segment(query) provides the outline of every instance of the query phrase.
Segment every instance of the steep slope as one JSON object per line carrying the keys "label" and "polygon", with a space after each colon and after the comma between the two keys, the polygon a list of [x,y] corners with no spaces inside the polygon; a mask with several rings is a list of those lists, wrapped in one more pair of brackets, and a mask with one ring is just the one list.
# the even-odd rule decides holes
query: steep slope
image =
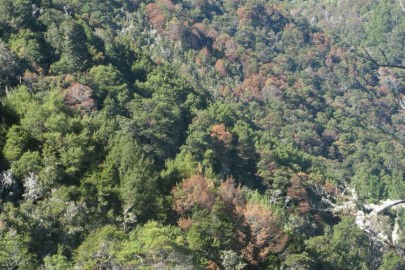
{"label": "steep slope", "polygon": [[[0,0],[0,96],[0,215],[0,267],[7,269],[205,269],[387,269],[403,266],[403,225],[405,218],[403,208],[391,208],[372,216],[367,206],[385,201],[404,199],[405,136],[403,100],[404,72],[401,68],[379,67],[377,63],[404,64],[404,17],[397,1],[321,1],[287,2],[256,0],[242,1],[181,0],[133,1],[21,1]],[[355,228],[361,218],[365,226]],[[390,236],[383,241],[377,234]]]}

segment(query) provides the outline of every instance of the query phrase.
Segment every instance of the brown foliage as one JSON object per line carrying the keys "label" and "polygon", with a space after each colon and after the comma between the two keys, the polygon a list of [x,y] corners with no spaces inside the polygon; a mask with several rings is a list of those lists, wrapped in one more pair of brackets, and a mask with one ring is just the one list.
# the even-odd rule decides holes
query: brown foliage
{"label": "brown foliage", "polygon": [[325,183],[324,188],[326,192],[335,197],[339,196],[341,194],[341,190],[336,186],[336,184],[330,182],[326,182],[328,183]]}
{"label": "brown foliage", "polygon": [[227,132],[226,128],[224,124],[217,124],[212,127],[210,134],[211,137],[216,138],[220,141],[221,141],[225,144],[229,144],[232,138],[232,134],[228,131]]}
{"label": "brown foliage", "polygon": [[337,141],[339,139],[339,135],[336,130],[329,129],[325,129],[322,134],[322,137],[328,141],[333,142],[333,141]]}
{"label": "brown foliage", "polygon": [[265,261],[270,254],[277,254],[282,252],[285,248],[288,241],[288,236],[283,232],[283,228],[276,215],[266,206],[252,202],[248,202],[243,213],[245,220],[249,230],[247,245],[242,250],[242,254],[248,262],[254,265],[260,264],[260,263]]}
{"label": "brown foliage", "polygon": [[164,30],[166,22],[170,15],[174,12],[176,8],[174,4],[169,0],[160,0],[155,3],[149,3],[145,8],[147,16],[154,29],[156,29],[161,34]]}
{"label": "brown foliage", "polygon": [[206,268],[208,270],[219,270],[221,269],[217,263],[212,260],[209,260],[207,265]]}
{"label": "brown foliage", "polygon": [[39,78],[39,75],[37,73],[28,71],[29,70],[26,70],[21,78],[21,80],[25,82],[26,84],[31,85],[33,83],[37,82]]}
{"label": "brown foliage", "polygon": [[201,175],[195,175],[185,180],[173,189],[172,193],[174,201],[174,208],[179,214],[183,216],[187,216],[195,206],[200,207],[204,209],[210,209],[214,203],[215,197],[213,190],[213,185],[206,179]]}
{"label": "brown foliage", "polygon": [[229,150],[231,147],[232,139],[232,135],[228,130],[227,132],[226,128],[224,124],[217,124],[212,127],[210,134],[212,141],[213,146],[218,154],[220,161],[224,164],[228,166],[230,161],[228,156]]}
{"label": "brown foliage", "polygon": [[215,65],[215,68],[218,73],[223,76],[226,76],[227,75],[227,71],[225,65],[225,63],[223,59],[219,59],[219,61],[218,59]]}
{"label": "brown foliage", "polygon": [[234,94],[234,93],[229,85],[223,85],[219,87],[218,86],[220,94],[224,97],[235,97]]}
{"label": "brown foliage", "polygon": [[218,190],[219,195],[224,205],[228,212],[228,213],[232,213],[235,215],[238,213],[242,213],[244,209],[246,204],[246,200],[243,195],[241,190],[241,186],[236,186],[233,178],[228,178],[228,179],[222,182]]}
{"label": "brown foliage", "polygon": [[290,181],[290,185],[287,190],[287,196],[288,196],[292,199],[294,203],[298,208],[298,212],[300,215],[304,215],[308,213],[310,209],[309,206],[309,200],[307,192],[303,184],[308,178],[308,176],[304,173],[298,173],[292,177]]}
{"label": "brown foliage", "polygon": [[282,225],[278,218],[269,207],[256,202],[247,202],[240,186],[236,186],[232,178],[228,178],[226,181],[222,182],[218,190],[218,194],[229,214],[231,214],[236,226],[238,229],[237,233],[238,244],[242,254],[249,263],[256,265],[266,260],[268,255],[280,253],[284,250],[288,240],[288,236],[283,231]]}
{"label": "brown foliage", "polygon": [[175,41],[182,41],[186,33],[186,30],[182,23],[179,21],[173,20],[168,24],[166,33],[169,38]]}
{"label": "brown foliage", "polygon": [[214,193],[212,184],[201,175],[195,175],[184,181],[172,190],[174,204],[174,208],[181,216],[178,222],[179,226],[184,230],[188,230],[192,225],[191,212],[195,206],[211,211],[213,205],[216,200],[220,200],[223,204],[227,213],[237,229],[234,236],[237,241],[233,247],[234,250],[238,250],[249,263],[253,265],[257,265],[265,261],[270,254],[279,254],[284,250],[288,240],[288,236],[283,232],[283,228],[279,217],[266,205],[253,201],[247,201],[240,186],[236,186],[233,179],[229,178],[221,183],[216,193]]}
{"label": "brown foliage", "polygon": [[73,82],[70,87],[66,89],[65,95],[64,100],[65,98],[65,103],[72,108],[82,113],[87,113],[95,109],[95,102],[93,98],[92,99],[93,90],[89,87],[84,85],[77,82]]}
{"label": "brown foliage", "polygon": [[227,41],[231,39],[231,38],[228,34],[224,33],[219,33],[215,38],[214,45],[213,43],[213,48],[217,50],[217,51],[224,52],[225,48],[225,45]]}
{"label": "brown foliage", "polygon": [[323,52],[329,50],[330,44],[329,38],[323,33],[319,32],[311,34],[312,41],[317,48],[319,50]]}
{"label": "brown foliage", "polygon": [[192,27],[191,31],[196,35],[199,37],[206,37],[208,35],[208,31],[206,26],[204,24],[200,23],[195,23]]}
{"label": "brown foliage", "polygon": [[179,227],[183,230],[186,231],[190,229],[192,225],[193,221],[192,223],[192,218],[190,217],[181,217],[178,222]]}
{"label": "brown foliage", "polygon": [[236,13],[238,14],[240,24],[243,25],[254,24],[256,20],[257,21],[261,21],[265,19],[265,16],[269,15],[273,13],[273,10],[267,5],[262,5],[264,4],[258,2],[254,3],[248,1],[245,5],[238,8]]}
{"label": "brown foliage", "polygon": [[237,43],[234,39],[230,39],[225,42],[225,54],[228,60],[233,61],[234,61],[238,58],[237,49]]}
{"label": "brown foliage", "polygon": [[247,8],[243,6],[237,9],[236,14],[238,15],[239,19],[241,22],[241,23],[250,19],[251,17],[251,15],[248,11],[247,13]]}
{"label": "brown foliage", "polygon": [[250,100],[261,100],[262,98],[262,90],[264,86],[264,83],[265,77],[260,74],[253,74],[245,79],[243,82],[242,87],[236,88],[236,92],[239,88],[240,93],[237,93],[237,95],[245,99]]}
{"label": "brown foliage", "polygon": [[165,19],[158,9],[156,4],[154,3],[150,3],[145,7],[147,18],[148,16],[149,21],[153,27],[155,29],[161,32],[163,31],[165,24]]}
{"label": "brown foliage", "polygon": [[171,12],[174,12],[176,8],[174,4],[171,0],[158,0],[157,3],[161,8],[167,10]]}
{"label": "brown foliage", "polygon": [[206,34],[208,35],[206,36],[214,40],[218,37],[219,33],[216,29],[212,28],[208,30]]}
{"label": "brown foliage", "polygon": [[199,52],[195,59],[197,65],[201,66],[203,66],[199,69],[203,71],[202,73],[204,74],[206,71],[206,65],[208,64],[208,60],[210,55],[210,51],[207,47],[203,47]]}

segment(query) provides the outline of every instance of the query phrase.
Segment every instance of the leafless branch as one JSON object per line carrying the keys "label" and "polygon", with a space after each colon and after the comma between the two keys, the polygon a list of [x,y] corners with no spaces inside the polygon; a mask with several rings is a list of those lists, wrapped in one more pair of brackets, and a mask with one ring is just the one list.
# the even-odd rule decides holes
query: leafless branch
{"label": "leafless branch", "polygon": [[375,207],[372,212],[378,214],[382,212],[387,209],[400,204],[404,204],[405,202],[405,200],[398,200],[396,201],[389,201],[386,203],[382,205]]}
{"label": "leafless branch", "polygon": [[401,9],[404,13],[405,11],[405,6],[402,2],[402,0],[399,0],[399,5],[400,3]]}
{"label": "leafless branch", "polygon": [[389,62],[384,51],[381,49],[379,49],[379,50],[383,56],[386,62],[386,64],[389,64]]}
{"label": "leafless branch", "polygon": [[403,65],[399,65],[391,63],[388,60],[385,53],[380,49],[379,49],[384,58],[385,62],[386,63],[382,63],[378,62],[375,58],[373,58],[367,49],[363,48],[364,51],[366,55],[360,54],[359,53],[357,54],[359,57],[371,62],[379,67],[385,67],[392,68],[405,69],[405,66]]}

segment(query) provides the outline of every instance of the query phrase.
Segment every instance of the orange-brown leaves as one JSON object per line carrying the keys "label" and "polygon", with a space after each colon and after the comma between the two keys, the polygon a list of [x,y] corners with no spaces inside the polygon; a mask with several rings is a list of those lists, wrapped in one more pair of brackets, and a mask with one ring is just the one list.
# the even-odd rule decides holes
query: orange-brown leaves
{"label": "orange-brown leaves", "polygon": [[262,98],[262,90],[264,86],[265,78],[265,77],[260,74],[252,74],[252,75],[248,77],[243,81],[243,85],[234,91],[237,92],[238,97],[239,95],[242,99],[251,100],[261,100]]}
{"label": "orange-brown leaves", "polygon": [[159,11],[156,4],[154,3],[149,3],[146,7],[146,13],[149,20],[149,21],[155,29],[159,31],[163,31],[165,24],[165,19],[164,17]]}
{"label": "orange-brown leaves", "polygon": [[147,17],[154,28],[161,33],[164,30],[167,18],[169,17],[169,15],[175,11],[175,7],[173,3],[169,0],[160,0],[156,2],[158,3],[150,3],[145,7]]}
{"label": "orange-brown leaves", "polygon": [[309,177],[304,173],[298,173],[291,178],[290,182],[290,186],[288,187],[287,194],[293,201],[298,208],[298,212],[300,215],[304,215],[309,212],[309,201],[307,192],[303,184],[307,179]]}
{"label": "orange-brown leaves", "polygon": [[228,213],[232,213],[233,212],[240,215],[243,211],[246,204],[246,200],[242,194],[240,186],[236,186],[234,182],[233,178],[228,178],[227,180],[222,182],[218,190],[219,195],[225,207],[228,211]]}
{"label": "orange-brown leaves", "polygon": [[93,98],[92,97],[93,90],[89,87],[85,85],[75,82],[76,83],[72,83],[70,87],[66,89],[65,98],[65,103],[69,106],[82,113],[84,113],[89,112],[95,108],[95,102]]}
{"label": "orange-brown leaves", "polygon": [[226,144],[227,144],[231,141],[232,137],[232,134],[228,131],[226,129],[224,124],[217,124],[212,127],[210,135],[213,137],[217,138],[218,140],[223,142]]}
{"label": "orange-brown leaves", "polygon": [[228,152],[232,142],[232,134],[228,131],[226,129],[224,124],[217,124],[212,127],[210,134],[215,150],[216,148],[216,153],[218,153],[219,158],[223,164],[227,165],[228,166],[230,161],[229,159]]}
{"label": "orange-brown leaves", "polygon": [[215,67],[216,71],[223,76],[226,76],[227,75],[227,71],[225,65],[225,63],[223,59],[218,59],[215,65]]}
{"label": "orange-brown leaves", "polygon": [[329,50],[330,44],[328,37],[323,33],[318,32],[316,33],[311,34],[312,40],[314,44],[317,48],[318,49],[323,52]]}
{"label": "orange-brown leaves", "polygon": [[192,218],[190,217],[181,217],[178,222],[179,227],[183,230],[186,231],[190,229],[192,225]]}
{"label": "orange-brown leaves", "polygon": [[213,191],[213,185],[206,179],[201,175],[195,175],[184,181],[172,190],[172,194],[174,199],[174,208],[179,214],[183,216],[187,216],[195,206],[205,209],[211,209],[212,205],[214,204],[215,198]]}
{"label": "orange-brown leaves", "polygon": [[282,225],[276,215],[266,206],[252,202],[248,202],[244,212],[244,218],[246,223],[249,228],[248,243],[242,251],[242,253],[246,259],[252,264],[256,265],[266,260],[268,255],[282,252],[287,244],[288,236],[283,231]]}
{"label": "orange-brown leaves", "polygon": [[329,182],[327,183],[325,183],[324,188],[327,193],[335,197],[339,196],[341,194],[341,190],[336,186],[336,184]]}
{"label": "orange-brown leaves", "polygon": [[29,85],[33,83],[38,81],[39,77],[39,75],[37,73],[28,71],[29,70],[26,70],[21,78],[22,80],[23,81]]}
{"label": "orange-brown leaves", "polygon": [[182,41],[186,33],[186,29],[180,21],[176,20],[172,20],[172,21],[168,23],[167,29],[166,33],[169,38],[175,41]]}
{"label": "orange-brown leaves", "polygon": [[174,202],[174,208],[181,216],[178,222],[180,227],[184,230],[189,230],[193,224],[193,220],[191,217],[191,212],[195,206],[211,212],[215,201],[219,202],[223,205],[225,212],[235,229],[232,236],[234,240],[232,249],[239,252],[251,265],[257,265],[267,260],[269,255],[281,253],[285,248],[288,241],[288,236],[284,233],[282,224],[277,214],[267,205],[254,200],[248,201],[245,196],[240,186],[236,186],[232,178],[222,182],[215,192],[212,184],[201,175],[196,175],[184,181],[172,191]]}
{"label": "orange-brown leaves", "polygon": [[206,268],[208,270],[218,270],[222,269],[218,266],[218,264],[212,260],[209,260],[207,265]]}

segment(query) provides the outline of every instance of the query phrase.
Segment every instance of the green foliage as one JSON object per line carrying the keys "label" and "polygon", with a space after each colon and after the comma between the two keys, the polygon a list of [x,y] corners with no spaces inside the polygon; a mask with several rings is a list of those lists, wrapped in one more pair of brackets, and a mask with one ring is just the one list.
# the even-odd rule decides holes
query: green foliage
{"label": "green foliage", "polygon": [[19,34],[12,34],[9,41],[10,48],[19,58],[24,59],[29,63],[38,64],[43,64],[46,56],[44,49],[44,42],[38,34],[28,29],[17,32]]}
{"label": "green foliage", "polygon": [[159,264],[165,267],[180,269],[193,269],[193,256],[186,246],[185,238],[179,228],[170,226],[164,226],[154,221],[150,221],[143,226],[137,228],[129,234],[129,239],[122,244],[122,249],[119,254],[119,260],[123,266],[128,268],[133,267],[139,267],[142,269],[148,269]]}
{"label": "green foliage", "polygon": [[86,36],[82,27],[82,26],[71,20],[66,20],[57,26],[53,24],[53,28],[48,29],[47,40],[56,51],[56,54],[60,57],[59,61],[52,64],[50,68],[53,74],[61,74],[72,73],[80,71],[86,66],[85,63],[89,57],[85,42],[86,40]]}
{"label": "green foliage", "polygon": [[52,256],[48,256],[44,258],[44,266],[46,270],[50,270],[67,269],[65,270],[73,269],[72,265],[68,259],[64,256],[61,254],[56,254]]}
{"label": "green foliage", "polygon": [[[21,177],[26,176],[30,173],[36,172],[37,174],[42,168],[42,160],[39,152],[37,151],[25,151],[20,158],[11,164],[11,170],[16,177]],[[8,159],[11,160],[13,159]]]}
{"label": "green foliage", "polygon": [[17,74],[19,70],[18,61],[17,57],[9,50],[3,40],[0,39],[0,58],[2,62],[2,64],[0,68],[0,96],[2,96],[3,95],[6,88],[11,86],[15,83]]}
{"label": "green foliage", "polygon": [[91,233],[83,242],[76,251],[75,258],[75,267],[78,267],[82,269],[109,268],[113,268],[117,263],[117,252],[119,251],[119,247],[120,243],[126,239],[126,235],[122,231],[110,225],[99,229]]}
{"label": "green foliage", "polygon": [[100,66],[95,66],[90,69],[89,73],[96,87],[96,96],[101,104],[108,96],[110,98],[122,106],[128,101],[129,95],[128,87],[123,80],[122,74],[115,68],[111,65],[106,66],[102,65],[98,65]]}
{"label": "green foliage", "polygon": [[321,236],[311,238],[306,242],[309,253],[320,269],[365,269],[367,257],[367,241],[366,234],[353,225],[354,219],[344,218],[341,222],[333,227],[333,231]]}
{"label": "green foliage", "polygon": [[33,24],[30,7],[31,2],[27,0],[19,0],[15,1],[11,0],[4,0],[6,1],[1,1],[0,6],[0,30],[2,35],[8,36],[12,32],[17,32],[21,29],[25,27],[30,26]]}
{"label": "green foliage", "polygon": [[27,243],[27,239],[23,237],[13,230],[9,231],[3,231],[1,236],[0,245],[0,267],[4,269],[26,269],[28,270],[33,269],[37,269],[37,263],[36,259],[33,255],[28,252]]}
{"label": "green foliage", "polygon": [[158,187],[158,176],[154,168],[153,162],[149,159],[145,157],[141,149],[136,142],[129,136],[121,136],[116,139],[107,158],[107,167],[112,168],[112,177],[118,177],[119,181],[119,191],[122,202],[124,226],[130,226],[137,221],[143,221],[154,216],[154,214],[158,209],[158,198],[159,194]]}
{"label": "green foliage", "polygon": [[[214,204],[210,213],[205,212],[204,210],[200,211],[194,211],[192,218],[192,225],[187,234],[187,238],[190,248],[204,255],[204,256],[213,257],[219,260],[220,256],[220,250],[228,250],[233,246],[236,239],[234,237],[235,229],[221,202],[217,201]],[[211,220],[215,220],[214,224]]]}
{"label": "green foliage", "polygon": [[11,161],[14,161],[19,159],[28,146],[30,139],[29,133],[25,130],[18,126],[12,126],[8,131],[6,144],[4,147],[3,153],[5,157],[6,158]]}
{"label": "green foliage", "polygon": [[307,253],[302,253],[304,254],[293,254],[289,255],[285,261],[285,265],[294,269],[310,269],[314,262],[308,255]]}
{"label": "green foliage", "polygon": [[227,251],[222,251],[221,254],[222,264],[225,270],[229,270],[233,269],[235,270],[239,270],[243,269],[246,265],[247,264],[243,262],[240,256],[237,255],[234,251],[230,250],[225,250]]}
{"label": "green foliage", "polygon": [[381,270],[393,270],[400,269],[405,267],[405,264],[402,259],[398,255],[393,252],[389,252],[385,254],[384,254],[382,263],[379,267],[378,269]]}
{"label": "green foliage", "polygon": [[[7,269],[130,269],[134,268],[219,269],[362,269],[367,267],[394,269],[403,267],[397,253],[368,246],[369,235],[357,228],[353,220],[343,216],[370,203],[404,199],[405,175],[403,88],[403,73],[387,67],[383,68],[359,56],[366,50],[379,63],[401,65],[405,64],[403,7],[399,1],[275,1],[253,0],[240,1],[192,0],[88,0],[1,0],[0,5],[0,228],[0,267]],[[355,193],[359,196],[351,211],[335,212],[354,198]],[[398,237],[393,245],[402,246],[403,224],[397,220]],[[381,213],[383,219],[389,225],[392,217]],[[384,229],[390,239],[391,224]]]}

